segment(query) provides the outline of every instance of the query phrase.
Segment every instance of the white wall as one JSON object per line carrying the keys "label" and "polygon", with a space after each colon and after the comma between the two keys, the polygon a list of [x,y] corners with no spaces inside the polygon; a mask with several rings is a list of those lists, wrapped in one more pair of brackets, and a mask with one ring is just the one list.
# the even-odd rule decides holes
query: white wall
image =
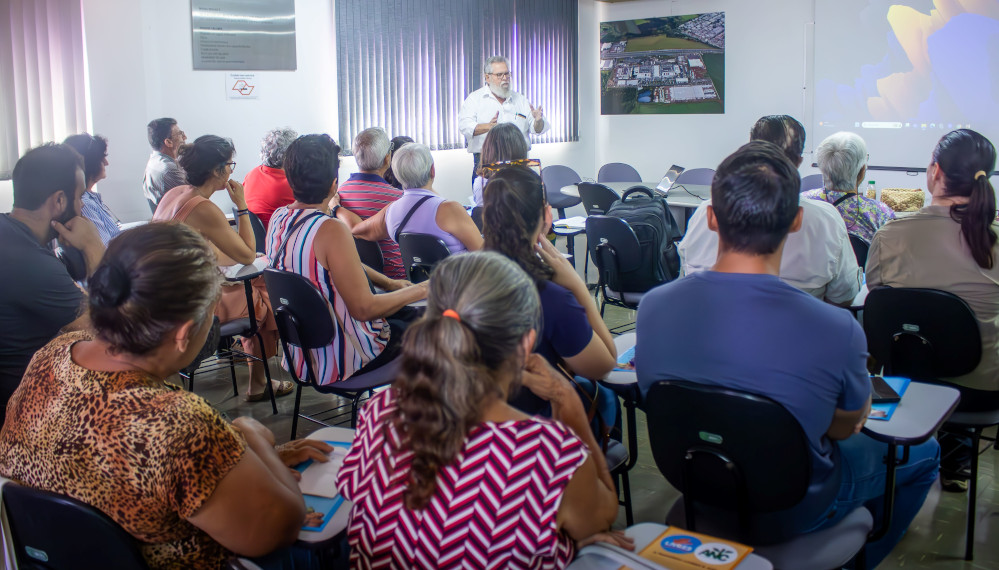
{"label": "white wall", "polygon": [[[814,19],[814,2],[803,0],[761,0],[750,2],[743,0],[642,0],[622,3],[599,3],[597,7],[598,22],[722,11],[726,13],[726,54],[725,111],[724,115],[654,115],[600,116],[599,99],[593,109],[580,108],[582,117],[595,117],[598,143],[595,163],[626,162],[636,167],[645,180],[658,180],[669,165],[675,163],[687,168],[716,167],[722,159],[748,140],[749,130],[760,116],[772,114],[789,114],[800,120],[808,130],[811,124],[812,26]],[[912,177],[896,172],[872,172],[869,177],[876,180],[879,187],[925,187],[925,175]],[[808,137],[802,175],[815,173],[811,152],[819,142]],[[597,66],[598,48],[594,45],[581,60],[590,59]]]}
{"label": "white wall", "polygon": [[[328,0],[296,0],[297,70],[288,72],[258,72],[260,100],[229,101],[225,97],[225,71],[192,71],[190,6],[189,2],[146,0],[83,0],[93,107],[93,131],[109,137],[109,177],[97,186],[112,209],[124,221],[148,219],[149,211],[141,191],[142,175],[150,149],[146,141],[145,124],[154,117],[169,116],[176,118],[191,140],[204,133],[231,137],[237,150],[235,178],[239,178],[259,163],[259,140],[268,129],[288,125],[301,133],[326,132],[337,138],[337,106],[335,40],[332,2]],[[594,125],[581,110],[595,107],[598,70],[592,59],[593,50],[581,52],[580,97],[581,115],[580,142],[536,145],[532,153],[546,164],[565,164],[591,174],[597,139]],[[471,155],[463,150],[435,152],[438,177],[435,186],[444,196],[464,202],[470,193]],[[580,0],[580,41],[583,46],[598,45],[595,1]],[[352,158],[343,160],[341,179],[357,170]]]}

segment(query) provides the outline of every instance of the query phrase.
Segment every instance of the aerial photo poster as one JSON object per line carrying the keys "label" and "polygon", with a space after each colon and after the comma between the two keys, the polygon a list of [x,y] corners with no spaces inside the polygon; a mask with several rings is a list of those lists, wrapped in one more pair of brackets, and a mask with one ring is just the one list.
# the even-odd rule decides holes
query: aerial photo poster
{"label": "aerial photo poster", "polygon": [[632,114],[724,114],[725,64],[725,15],[721,12],[712,13],[607,22],[602,22],[600,27],[601,81],[601,113],[605,115]]}

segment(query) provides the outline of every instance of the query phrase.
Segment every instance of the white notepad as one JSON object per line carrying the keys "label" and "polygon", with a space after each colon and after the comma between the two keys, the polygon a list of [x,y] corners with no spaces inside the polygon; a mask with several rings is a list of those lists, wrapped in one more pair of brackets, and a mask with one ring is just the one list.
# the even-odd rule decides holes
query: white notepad
{"label": "white notepad", "polygon": [[337,495],[336,486],[336,478],[348,451],[347,447],[335,446],[329,455],[330,461],[323,463],[314,461],[305,469],[299,482],[300,490],[304,494],[333,498]]}

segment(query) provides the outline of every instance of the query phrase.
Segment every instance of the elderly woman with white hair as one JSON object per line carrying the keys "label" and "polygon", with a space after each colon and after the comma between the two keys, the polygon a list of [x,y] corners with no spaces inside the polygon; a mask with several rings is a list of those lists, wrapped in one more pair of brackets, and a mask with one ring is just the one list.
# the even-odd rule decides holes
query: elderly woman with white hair
{"label": "elderly woman with white hair", "polygon": [[276,209],[292,203],[295,199],[286,178],[283,168],[284,155],[288,147],[299,135],[294,130],[286,127],[274,129],[267,132],[261,142],[261,164],[249,172],[244,179],[243,184],[248,209],[258,217],[266,228],[273,213]]}
{"label": "elderly woman with white hair", "polygon": [[838,132],[828,137],[820,144],[815,153],[818,166],[822,173],[824,181],[824,188],[805,192],[804,197],[828,202],[835,206],[845,221],[847,230],[849,234],[858,236],[869,242],[880,227],[895,217],[892,209],[883,203],[862,195],[858,187],[866,175],[868,155],[866,144],[860,136],[850,132]]}
{"label": "elderly woman with white hair", "polygon": [[394,153],[392,160],[392,169],[404,188],[403,196],[362,223],[359,218],[344,209],[340,209],[338,216],[352,227],[353,236],[372,241],[387,239],[398,241],[397,236],[403,233],[419,233],[432,235],[441,239],[452,254],[480,250],[483,245],[483,238],[471,218],[460,203],[442,198],[434,189],[435,167],[429,148],[424,144],[410,143]]}

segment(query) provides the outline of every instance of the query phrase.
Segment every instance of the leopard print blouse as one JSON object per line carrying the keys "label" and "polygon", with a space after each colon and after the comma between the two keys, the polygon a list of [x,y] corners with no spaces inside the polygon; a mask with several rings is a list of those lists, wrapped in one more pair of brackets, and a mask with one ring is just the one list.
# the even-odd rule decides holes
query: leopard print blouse
{"label": "leopard print blouse", "polygon": [[152,568],[221,568],[230,553],[201,530],[185,520],[199,510],[222,479],[242,458],[246,442],[205,400],[178,387],[158,381],[141,372],[94,372],[73,363],[70,352],[73,343],[92,338],[87,332],[75,332],[59,336],[35,354],[20,385],[9,402],[6,421],[0,434],[0,473],[23,484],[72,496],[101,510],[139,540],[144,555]]}

